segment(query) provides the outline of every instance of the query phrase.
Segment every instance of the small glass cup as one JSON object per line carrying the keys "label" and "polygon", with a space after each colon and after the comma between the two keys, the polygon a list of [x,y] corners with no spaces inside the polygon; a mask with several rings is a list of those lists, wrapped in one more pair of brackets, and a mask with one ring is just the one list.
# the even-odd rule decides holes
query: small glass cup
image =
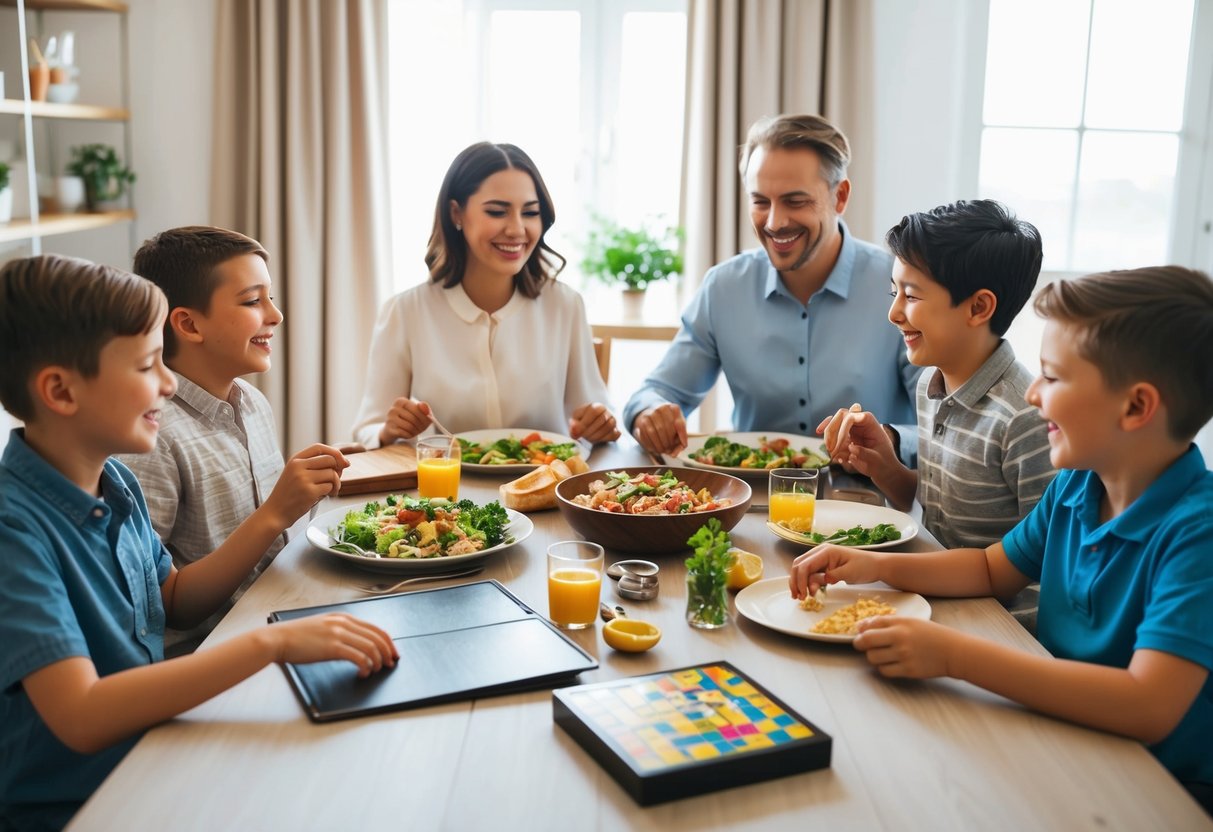
{"label": "small glass cup", "polygon": [[563,629],[576,630],[593,626],[599,611],[604,550],[602,546],[588,541],[558,541],[547,548],[549,616],[553,623]]}
{"label": "small glass cup", "polygon": [[443,436],[430,436],[418,440],[416,447],[418,467],[418,492],[421,497],[430,498],[447,498],[454,500],[458,498],[461,466],[461,456],[458,443],[453,437]]}
{"label": "small glass cup", "polygon": [[768,509],[770,522],[778,524],[796,532],[807,533],[812,531],[815,512],[815,501],[819,471],[815,468],[804,469],[790,468],[771,469],[769,476],[769,496]]}

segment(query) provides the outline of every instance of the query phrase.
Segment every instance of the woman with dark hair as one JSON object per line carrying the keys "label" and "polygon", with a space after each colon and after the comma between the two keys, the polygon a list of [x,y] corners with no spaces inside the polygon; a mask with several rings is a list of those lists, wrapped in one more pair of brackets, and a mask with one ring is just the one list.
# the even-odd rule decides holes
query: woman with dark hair
{"label": "woman with dark hair", "polygon": [[453,161],[441,186],[426,256],[431,281],[393,297],[382,310],[373,335],[366,392],[353,430],[355,440],[372,447],[415,437],[431,425],[431,404],[446,427],[456,432],[480,428],[535,428],[598,442],[615,440],[620,434],[606,401],[607,392],[596,363],[583,302],[578,292],[554,279],[566,261],[543,240],[556,218],[551,198],[533,161],[516,145],[481,142],[464,149]]}

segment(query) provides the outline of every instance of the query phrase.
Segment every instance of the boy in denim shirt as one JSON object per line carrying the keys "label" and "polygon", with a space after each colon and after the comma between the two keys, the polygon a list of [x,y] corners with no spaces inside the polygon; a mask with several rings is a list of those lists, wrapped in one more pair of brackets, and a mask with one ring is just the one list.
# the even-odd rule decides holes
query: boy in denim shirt
{"label": "boy in denim shirt", "polygon": [[1158,267],[1093,275],[1046,285],[1034,305],[1047,320],[1041,348],[1041,374],[1028,390],[1028,399],[1048,422],[1051,460],[1060,471],[1033,512],[994,545],[904,556],[822,545],[794,560],[789,586],[798,599],[828,583],[884,581],[902,590],[945,596],[1013,595],[1034,579],[1041,583],[1038,638],[1051,654],[1045,658],[950,629],[937,623],[885,615],[860,622],[854,644],[884,676],[922,678],[952,675],[1043,712],[1142,741],[1209,811],[1213,784],[1213,678],[1213,556],[1213,477],[1192,439],[1213,414],[1213,282],[1202,273],[1178,267]]}
{"label": "boy in denim shirt", "polygon": [[[394,663],[398,655],[387,633],[347,616],[314,617],[258,629],[188,657],[163,662],[163,628],[190,626],[206,618],[230,596],[281,529],[278,517],[244,525],[210,556],[178,571],[152,528],[137,480],[112,454],[146,452],[156,443],[158,410],[174,391],[174,381],[160,360],[166,299],[152,283],[119,270],[69,258],[46,256],[9,261],[0,273],[0,403],[26,425],[13,431],[0,459],[0,664],[0,828],[59,828],[109,773],[144,730],[193,707],[274,662],[352,661],[362,676]],[[335,464],[329,481],[318,482],[287,509],[301,512],[339,485]]]}

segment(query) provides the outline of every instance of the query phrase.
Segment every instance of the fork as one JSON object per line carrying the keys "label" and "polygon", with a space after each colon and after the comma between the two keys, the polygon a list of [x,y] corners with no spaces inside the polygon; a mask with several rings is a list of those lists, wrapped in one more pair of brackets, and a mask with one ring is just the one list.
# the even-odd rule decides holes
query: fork
{"label": "fork", "polygon": [[358,591],[367,594],[388,594],[408,585],[423,582],[438,581],[471,575],[483,571],[484,567],[480,566],[455,572],[449,572],[411,577],[394,583],[380,583],[365,587],[355,587]]}
{"label": "fork", "polygon": [[430,418],[433,426],[442,434],[448,437],[454,438],[453,434],[444,427],[437,419],[431,407],[430,410]]}

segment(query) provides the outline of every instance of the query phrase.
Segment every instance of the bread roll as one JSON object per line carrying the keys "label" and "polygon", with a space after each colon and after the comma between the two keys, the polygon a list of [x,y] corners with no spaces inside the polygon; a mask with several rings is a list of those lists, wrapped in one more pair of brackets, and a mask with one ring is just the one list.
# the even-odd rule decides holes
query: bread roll
{"label": "bread roll", "polygon": [[564,462],[573,475],[577,475],[589,471],[589,466],[583,457],[579,455],[575,455]]}
{"label": "bread roll", "polygon": [[499,489],[502,506],[524,513],[554,508],[556,504],[555,490],[558,480],[556,473],[550,465],[543,465],[515,480],[501,485]]}

